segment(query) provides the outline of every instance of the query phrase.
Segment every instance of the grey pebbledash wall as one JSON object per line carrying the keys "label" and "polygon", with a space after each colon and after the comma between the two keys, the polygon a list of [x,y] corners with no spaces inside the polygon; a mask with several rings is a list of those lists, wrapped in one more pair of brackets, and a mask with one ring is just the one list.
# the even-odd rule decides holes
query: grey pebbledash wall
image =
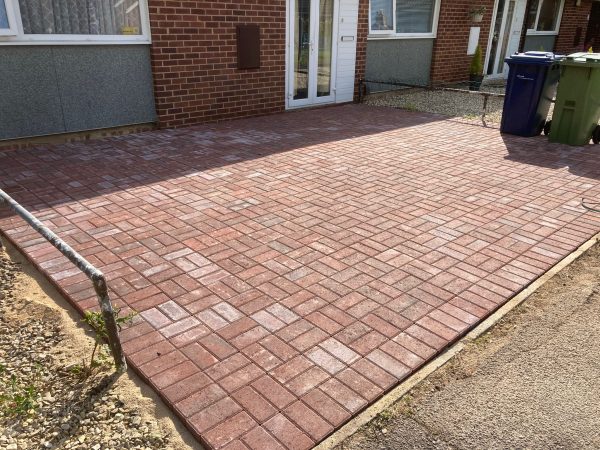
{"label": "grey pebbledash wall", "polygon": [[41,45],[37,46],[0,46],[0,140],[88,130],[152,122],[156,121],[149,45],[103,45],[53,46]]}
{"label": "grey pebbledash wall", "polygon": [[[367,42],[366,67],[366,80],[394,81],[412,84],[425,85],[429,83],[434,39],[372,39]],[[372,91],[391,89],[383,85],[369,85]]]}

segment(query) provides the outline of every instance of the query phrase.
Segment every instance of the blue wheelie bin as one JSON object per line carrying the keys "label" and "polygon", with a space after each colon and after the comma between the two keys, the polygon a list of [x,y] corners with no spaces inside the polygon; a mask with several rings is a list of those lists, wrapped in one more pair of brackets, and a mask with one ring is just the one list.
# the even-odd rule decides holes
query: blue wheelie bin
{"label": "blue wheelie bin", "polygon": [[507,82],[501,126],[501,132],[527,137],[539,135],[543,130],[552,100],[555,96],[560,74],[559,61],[564,57],[545,52],[526,52],[513,55],[505,60],[509,67],[509,73]]}

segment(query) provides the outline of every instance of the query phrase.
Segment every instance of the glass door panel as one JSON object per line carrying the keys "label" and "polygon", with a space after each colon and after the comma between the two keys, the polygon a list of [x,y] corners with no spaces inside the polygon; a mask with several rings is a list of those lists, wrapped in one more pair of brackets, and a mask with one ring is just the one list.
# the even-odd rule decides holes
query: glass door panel
{"label": "glass door panel", "polygon": [[317,92],[317,97],[326,97],[331,95],[332,65],[333,40],[334,0],[320,0],[319,5],[319,30],[318,43]]}
{"label": "glass door panel", "polygon": [[502,46],[497,65],[497,69],[496,73],[500,74],[504,71],[504,67],[505,63],[504,61],[507,54],[507,50],[512,30],[513,16],[515,9],[516,0],[510,0],[508,6],[508,10],[506,16],[504,30],[502,38]]}
{"label": "glass door panel", "polygon": [[309,95],[309,82],[310,70],[311,48],[311,0],[295,0],[294,21],[293,27],[294,29],[294,49],[293,62],[293,99],[296,100],[307,99]]}
{"label": "glass door panel", "polygon": [[498,48],[501,40],[501,35],[504,16],[505,8],[505,0],[500,0],[498,3],[495,23],[492,37],[492,41],[490,49],[490,53],[488,63],[487,72],[486,70],[487,75],[494,75],[494,68],[496,64],[496,57],[498,52]]}

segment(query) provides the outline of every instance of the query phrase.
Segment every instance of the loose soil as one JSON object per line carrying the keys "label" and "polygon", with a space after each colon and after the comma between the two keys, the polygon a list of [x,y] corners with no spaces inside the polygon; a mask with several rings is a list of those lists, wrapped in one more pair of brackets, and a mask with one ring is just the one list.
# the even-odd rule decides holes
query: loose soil
{"label": "loose soil", "polygon": [[130,372],[117,377],[108,362],[88,376],[81,374],[82,363],[89,360],[94,343],[93,335],[81,324],[81,318],[56,290],[14,249],[9,248],[7,252],[0,248],[0,449],[14,450],[27,449],[161,449],[184,450],[202,448],[170,413],[151,389]]}
{"label": "loose soil", "polygon": [[338,446],[336,450],[409,449],[497,449],[503,448],[554,449],[600,449],[600,307],[600,246],[597,244],[584,255],[549,281],[489,331],[467,346],[465,350],[386,411]]}

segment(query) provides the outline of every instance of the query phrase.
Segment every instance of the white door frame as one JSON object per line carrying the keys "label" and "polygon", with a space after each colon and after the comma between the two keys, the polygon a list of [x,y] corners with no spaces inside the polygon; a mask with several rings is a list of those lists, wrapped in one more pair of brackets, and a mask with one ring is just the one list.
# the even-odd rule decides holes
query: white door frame
{"label": "white door frame", "polygon": [[325,103],[335,103],[336,99],[336,78],[338,43],[339,39],[338,30],[340,0],[333,0],[332,49],[330,90],[330,95],[325,97],[317,97],[318,44],[319,32],[319,12],[320,0],[311,0],[311,10],[310,14],[311,18],[310,30],[311,38],[311,48],[309,56],[308,98],[294,101],[293,97],[294,77],[294,62],[295,2],[298,0],[286,0],[286,37],[285,100],[286,109],[302,108]]}
{"label": "white door frame", "polygon": [[[519,36],[521,37],[524,22],[527,14],[526,5],[526,0],[515,0],[515,9],[513,15],[512,22],[507,25],[507,16],[502,11],[503,19],[499,33],[500,39],[504,39],[504,35],[506,30],[506,25],[511,27],[507,37],[508,41],[507,46],[509,45],[514,32],[513,27],[515,20],[519,13],[521,14],[519,30]],[[486,74],[491,54],[496,21],[498,13],[499,0],[495,0],[494,8],[488,41],[486,56],[484,64],[484,74],[487,79],[493,79],[502,78],[507,76],[506,69],[499,73]],[[494,71],[499,62],[499,51],[504,43],[499,43],[496,50],[494,65]],[[504,7],[507,12],[511,0],[506,0]]]}

